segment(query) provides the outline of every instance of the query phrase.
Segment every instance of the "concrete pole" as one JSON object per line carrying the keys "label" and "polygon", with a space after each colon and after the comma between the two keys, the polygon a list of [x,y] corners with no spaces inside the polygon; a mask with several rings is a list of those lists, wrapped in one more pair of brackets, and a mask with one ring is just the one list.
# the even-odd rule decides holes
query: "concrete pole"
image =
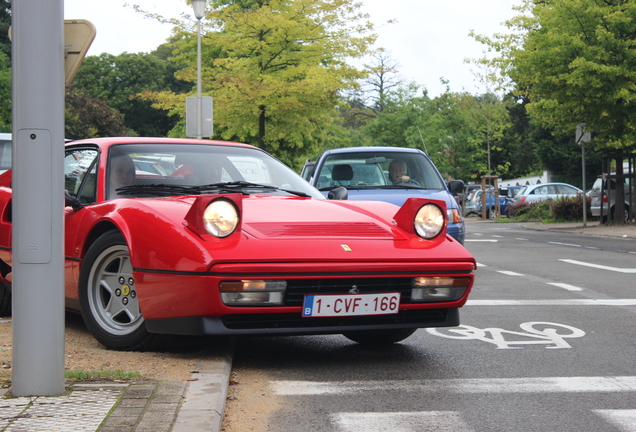
{"label": "concrete pole", "polygon": [[13,334],[12,392],[13,396],[43,396],[60,394],[65,391],[64,372],[64,254],[63,250],[64,228],[63,222],[64,204],[63,184],[64,164],[64,69],[63,0],[14,0],[12,4],[13,144],[13,238],[13,283],[12,300]]}
{"label": "concrete pole", "polygon": [[196,19],[198,23],[197,26],[197,96],[198,100],[197,133],[197,138],[202,140],[202,124],[203,120],[202,97],[202,91],[201,62],[201,18]]}

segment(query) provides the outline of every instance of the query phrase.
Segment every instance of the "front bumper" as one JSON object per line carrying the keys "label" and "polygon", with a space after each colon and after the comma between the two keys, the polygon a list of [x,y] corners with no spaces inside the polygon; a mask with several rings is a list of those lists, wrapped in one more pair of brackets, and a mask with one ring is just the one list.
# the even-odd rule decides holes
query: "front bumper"
{"label": "front bumper", "polygon": [[337,334],[353,331],[456,326],[460,325],[459,316],[459,310],[455,309],[447,309],[402,310],[399,314],[368,317],[303,318],[298,314],[255,314],[233,315],[221,317],[189,317],[145,320],[146,329],[152,333],[187,335],[300,335]]}
{"label": "front bumper", "polygon": [[465,240],[465,224],[463,221],[459,223],[454,223],[448,224],[447,233],[455,239],[461,244],[463,245]]}

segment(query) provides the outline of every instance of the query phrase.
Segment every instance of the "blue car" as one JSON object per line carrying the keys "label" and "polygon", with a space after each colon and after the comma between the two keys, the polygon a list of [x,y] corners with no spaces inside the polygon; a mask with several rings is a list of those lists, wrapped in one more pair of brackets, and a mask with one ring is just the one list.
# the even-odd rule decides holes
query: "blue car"
{"label": "blue car", "polygon": [[419,149],[394,147],[354,147],[329,150],[324,153],[314,163],[314,170],[308,181],[326,196],[333,190],[340,187],[346,188],[349,200],[371,200],[388,202],[400,206],[409,198],[413,197],[434,199],[445,201],[449,220],[448,233],[463,245],[465,236],[465,224],[457,198],[453,195],[463,191],[464,183],[460,180],[453,180],[446,183],[429,157]]}
{"label": "blue car", "polygon": [[[499,206],[500,204],[499,215],[495,210],[495,202],[494,191],[492,190],[487,191],[486,196],[486,218],[491,219],[501,216],[509,217],[508,212],[508,205],[513,204],[514,202],[513,197],[518,193],[522,186],[505,186],[500,188],[499,189]],[[475,212],[479,218],[482,216],[482,201],[481,196],[475,201]]]}

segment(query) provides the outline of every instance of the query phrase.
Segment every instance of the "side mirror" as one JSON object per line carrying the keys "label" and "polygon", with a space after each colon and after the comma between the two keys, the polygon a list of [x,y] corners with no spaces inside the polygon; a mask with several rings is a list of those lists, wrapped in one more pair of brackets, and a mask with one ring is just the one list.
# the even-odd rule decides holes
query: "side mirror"
{"label": "side mirror", "polygon": [[340,186],[330,190],[327,197],[328,199],[337,200],[347,200],[348,198],[348,189],[342,186]]}
{"label": "side mirror", "polygon": [[447,185],[452,195],[453,194],[458,194],[464,191],[464,182],[461,180],[450,180]]}
{"label": "side mirror", "polygon": [[73,210],[77,211],[83,208],[83,204],[75,197],[71,196],[67,189],[66,191],[65,189],[65,206],[70,206],[74,209]]}

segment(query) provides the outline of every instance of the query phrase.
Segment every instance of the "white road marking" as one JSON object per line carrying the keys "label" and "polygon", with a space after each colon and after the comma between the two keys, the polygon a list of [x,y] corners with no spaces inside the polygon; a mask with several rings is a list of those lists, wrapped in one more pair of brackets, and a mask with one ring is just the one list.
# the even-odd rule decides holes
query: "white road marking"
{"label": "white road marking", "polygon": [[334,381],[330,382],[306,381],[271,381],[270,386],[275,394],[283,396],[310,396],[348,394],[366,392],[388,391],[439,392],[464,394],[491,393],[507,394],[514,393],[590,393],[613,392],[636,392],[636,376],[593,376],[589,377],[547,377],[525,378],[490,378],[468,379],[396,380]]}
{"label": "white road marking", "polygon": [[497,238],[502,238],[505,236],[497,235],[492,235],[492,237]]}
{"label": "white road marking", "polygon": [[477,267],[487,267],[487,265],[481,263],[477,263]]}
{"label": "white road marking", "polygon": [[559,261],[577,265],[583,266],[616,272],[629,274],[636,273],[636,268],[620,268],[607,266],[591,263],[583,262],[575,260],[567,259],[559,259]]}
{"label": "white road marking", "polygon": [[581,245],[575,244],[564,243],[558,242],[548,242],[549,244],[565,246],[576,247],[581,247]]}
{"label": "white road marking", "polygon": [[511,276],[525,276],[522,274],[510,271],[496,271],[499,273]]}
{"label": "white road marking", "polygon": [[569,291],[580,291],[584,290],[582,288],[567,284],[563,283],[548,283],[548,285],[550,285],[565,289]]}
{"label": "white road marking", "polygon": [[636,306],[636,299],[562,299],[560,300],[468,300],[465,306]]}
{"label": "white road marking", "polygon": [[379,412],[367,413],[363,412],[330,414],[330,417],[340,428],[343,432],[385,432],[387,431],[402,432],[442,431],[465,432],[471,432],[474,430],[464,422],[458,412],[448,411],[431,411],[427,412]]}
{"label": "white road marking", "polygon": [[596,414],[600,415],[602,417],[607,421],[624,432],[636,432],[636,410],[591,410]]}
{"label": "white road marking", "polygon": [[523,241],[527,241],[530,239],[524,238],[515,238],[515,240]]}
{"label": "white road marking", "polygon": [[494,243],[499,241],[495,239],[494,239],[465,239],[465,242],[489,242]]}
{"label": "white road marking", "polygon": [[428,333],[436,336],[458,340],[478,340],[496,345],[498,349],[521,349],[525,345],[545,345],[545,349],[567,349],[572,347],[563,339],[568,338],[579,338],[585,336],[585,331],[568,325],[548,322],[527,322],[519,325],[523,332],[513,331],[497,328],[489,328],[481,329],[466,325],[461,325],[457,327],[425,328]]}

